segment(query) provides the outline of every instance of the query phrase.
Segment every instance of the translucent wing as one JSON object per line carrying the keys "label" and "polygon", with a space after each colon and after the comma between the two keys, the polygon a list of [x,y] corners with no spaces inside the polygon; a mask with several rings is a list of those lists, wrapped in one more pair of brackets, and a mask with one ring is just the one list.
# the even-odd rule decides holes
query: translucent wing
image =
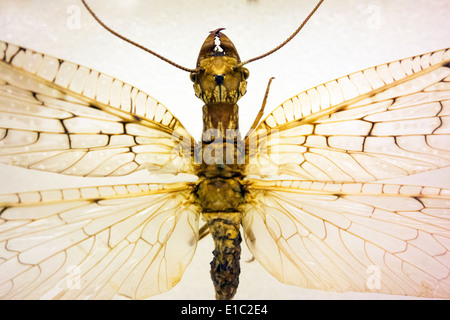
{"label": "translucent wing", "polygon": [[173,173],[185,172],[192,173],[190,153],[192,138],[176,118],[156,100],[140,91],[116,79],[81,66],[0,41],[0,162],[27,168],[80,176],[110,176],[125,175],[144,168],[153,171]]}
{"label": "translucent wing", "polygon": [[332,291],[374,292],[415,296],[450,298],[450,190],[425,187],[355,183],[320,183],[308,181],[253,181],[250,187],[253,202],[245,208],[243,223],[246,241],[253,255],[270,273],[283,282],[308,288]]}
{"label": "translucent wing", "polygon": [[250,151],[250,162],[246,173],[265,176],[286,174],[308,180],[336,182],[366,182],[408,175],[419,172],[450,166],[450,49],[431,53],[382,65],[349,75],[301,93],[282,104],[269,115],[249,137]]}
{"label": "translucent wing", "polygon": [[179,281],[195,250],[198,238],[198,210],[189,202],[190,186],[185,183],[170,184],[149,184],[106,186],[21,193],[0,196],[0,299],[27,299],[48,298],[71,299],[108,299],[119,296],[140,299],[169,290]]}

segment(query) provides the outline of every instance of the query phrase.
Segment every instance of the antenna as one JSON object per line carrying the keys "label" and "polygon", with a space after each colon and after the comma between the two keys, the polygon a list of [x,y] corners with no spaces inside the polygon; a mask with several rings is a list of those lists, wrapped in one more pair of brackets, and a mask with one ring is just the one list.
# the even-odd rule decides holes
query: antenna
{"label": "antenna", "polygon": [[113,30],[104,23],[100,19],[87,4],[85,0],[81,0],[84,5],[89,12],[93,17],[101,26],[114,35],[123,40],[149,53],[176,67],[184,71],[191,72],[199,71],[196,69],[192,69],[184,67],[153,51],[121,35],[117,32]]}
{"label": "antenna", "polygon": [[[101,26],[114,35],[119,38],[149,53],[170,64],[184,71],[191,72],[197,72],[199,68],[195,69],[192,69],[184,67],[147,48],[121,35],[117,32],[113,30],[104,23],[93,11],[87,4],[85,0],[81,0],[84,5],[88,11],[92,16]],[[297,29],[282,43],[273,49],[261,55],[243,62],[240,65],[242,66],[249,63],[263,58],[277,51],[284,46],[296,36],[309,20],[317,10],[324,1],[325,0],[320,0],[319,2],[307,17]]]}
{"label": "antenna", "polygon": [[263,58],[275,52],[284,46],[295,37],[306,24],[313,15],[324,1],[325,0],[320,0],[319,2],[298,28],[282,43],[273,49],[261,55],[243,62],[240,64],[241,66],[249,63]]}

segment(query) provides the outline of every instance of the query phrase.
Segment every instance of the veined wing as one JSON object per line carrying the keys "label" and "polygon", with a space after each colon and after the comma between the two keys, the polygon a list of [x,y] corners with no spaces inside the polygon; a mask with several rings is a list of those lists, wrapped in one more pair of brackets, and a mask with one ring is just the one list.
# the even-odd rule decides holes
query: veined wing
{"label": "veined wing", "polygon": [[4,42],[0,42],[0,162],[27,168],[80,176],[116,176],[125,175],[141,169],[166,173],[193,172],[190,152],[193,139],[175,117],[155,99],[123,82],[93,70]]}
{"label": "veined wing", "polygon": [[247,173],[261,176],[286,174],[308,180],[338,182],[365,182],[402,176],[443,167],[450,165],[450,49],[447,49],[382,65],[349,75],[301,93],[282,104],[269,115],[249,137],[250,149],[250,163],[247,168]]}
{"label": "veined wing", "polygon": [[374,292],[414,296],[450,298],[450,190],[436,188],[398,185],[353,183],[322,183],[307,181],[265,181],[251,180],[250,196],[253,201],[244,210],[243,226],[246,241],[254,257],[273,275],[282,282],[308,288],[332,291]]}
{"label": "veined wing", "polygon": [[169,184],[146,184],[105,186],[19,193],[0,196],[0,299],[35,299],[39,298],[80,299],[108,299],[120,296],[136,299],[142,299],[168,290],[177,284],[194,253],[198,238],[198,219],[199,213],[190,200],[190,185],[186,183]]}

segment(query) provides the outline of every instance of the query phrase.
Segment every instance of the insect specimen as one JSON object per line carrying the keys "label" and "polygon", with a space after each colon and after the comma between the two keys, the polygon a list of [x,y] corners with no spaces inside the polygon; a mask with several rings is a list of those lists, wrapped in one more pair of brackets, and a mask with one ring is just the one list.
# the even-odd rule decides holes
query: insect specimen
{"label": "insect specimen", "polygon": [[[57,295],[62,298],[88,297],[105,298],[117,294],[135,298],[142,298],[168,289],[179,280],[194,251],[197,238],[200,206],[206,215],[218,212],[217,203],[232,201],[209,221],[241,219],[247,243],[255,257],[270,272],[284,282],[316,289],[366,291],[367,268],[377,268],[381,275],[378,292],[448,297],[448,192],[442,189],[387,185],[372,182],[382,179],[448,166],[448,134],[447,109],[448,51],[441,51],[369,69],[309,90],[289,100],[270,114],[248,138],[248,143],[239,144],[238,133],[225,143],[222,154],[216,158],[218,147],[197,154],[218,139],[206,135],[201,148],[194,148],[195,143],[177,120],[160,104],[143,93],[117,80],[90,70],[5,43],[3,47],[3,63],[2,162],[36,169],[83,176],[125,175],[139,169],[177,173],[182,172],[194,173],[202,177],[196,182],[169,184],[138,184],[24,193],[3,196],[2,231],[4,250],[2,275],[5,297],[39,296],[56,286],[64,288]],[[232,99],[221,87],[226,80],[224,74],[214,74],[215,87],[210,91],[197,89],[197,95],[202,96],[209,110],[214,110],[214,99]],[[223,57],[222,52],[233,51],[223,33],[216,30],[206,44],[215,57]],[[220,129],[219,121],[205,113],[205,129]],[[281,174],[293,176],[296,180],[265,180],[253,178]],[[66,285],[74,274],[80,277],[80,287]],[[227,166],[227,147],[232,144],[232,166]],[[241,163],[238,150],[248,148]],[[242,68],[240,83],[248,76]],[[226,166],[215,166],[221,158]]]}

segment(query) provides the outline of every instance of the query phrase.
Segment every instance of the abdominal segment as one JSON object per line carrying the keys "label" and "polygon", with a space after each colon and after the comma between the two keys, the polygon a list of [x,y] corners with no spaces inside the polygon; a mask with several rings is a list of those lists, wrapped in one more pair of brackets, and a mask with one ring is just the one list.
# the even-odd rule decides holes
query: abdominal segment
{"label": "abdominal segment", "polygon": [[216,212],[214,213],[204,213],[203,215],[207,223],[214,241],[215,247],[213,253],[214,257],[211,263],[211,276],[215,288],[217,300],[228,300],[233,298],[236,292],[239,283],[240,265],[239,261],[241,252],[241,238],[239,229],[241,221],[240,212]]}
{"label": "abdominal segment", "polygon": [[241,240],[240,232],[241,214],[238,209],[241,204],[245,202],[245,190],[241,180],[238,178],[233,178],[213,177],[215,178],[201,179],[198,184],[195,193],[198,202],[202,208],[202,214],[208,226],[214,241],[215,247],[213,253],[214,257],[211,263],[211,275],[216,293],[216,299],[225,300],[232,299],[236,292],[239,281],[240,267],[239,262],[241,250],[240,246]]}

